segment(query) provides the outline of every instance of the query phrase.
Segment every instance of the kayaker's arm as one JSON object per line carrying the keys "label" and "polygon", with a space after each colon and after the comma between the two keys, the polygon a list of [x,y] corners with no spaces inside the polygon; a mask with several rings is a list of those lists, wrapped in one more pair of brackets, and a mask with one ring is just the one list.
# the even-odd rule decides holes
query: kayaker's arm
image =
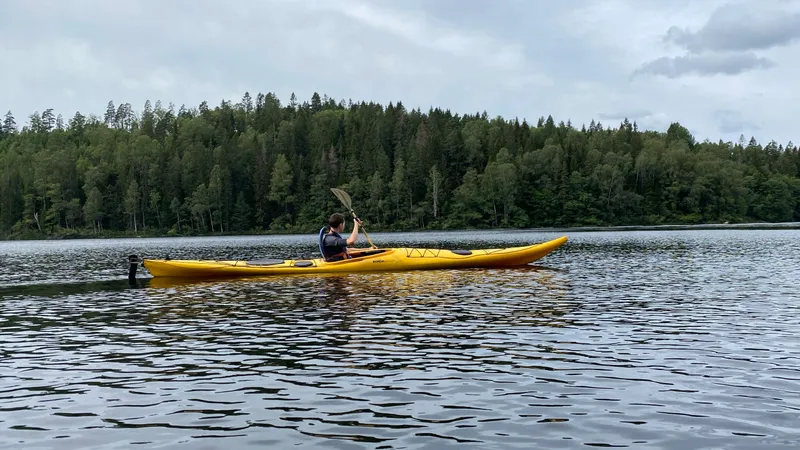
{"label": "kayaker's arm", "polygon": [[347,243],[349,247],[353,245],[357,242],[359,228],[359,224],[362,222],[358,219],[355,219],[353,229],[350,235],[347,239]]}

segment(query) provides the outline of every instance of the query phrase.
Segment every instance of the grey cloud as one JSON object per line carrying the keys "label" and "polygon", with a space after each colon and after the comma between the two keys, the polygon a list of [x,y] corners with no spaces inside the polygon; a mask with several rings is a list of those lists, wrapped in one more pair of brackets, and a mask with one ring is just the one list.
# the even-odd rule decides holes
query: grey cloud
{"label": "grey cloud", "polygon": [[692,53],[701,53],[707,51],[745,51],[771,48],[786,45],[800,39],[800,12],[792,12],[780,8],[778,3],[759,1],[754,6],[737,3],[724,5],[715,11],[704,26],[696,31],[691,31],[686,28],[670,27],[663,39],[682,47]]}
{"label": "grey cloud", "polygon": [[652,116],[654,114],[648,110],[636,109],[633,110],[614,112],[610,113],[606,113],[602,112],[597,114],[597,117],[602,120],[622,120],[626,118],[630,121],[639,120]]}
{"label": "grey cloud", "polygon": [[[238,101],[244,92],[275,92],[284,103],[293,91],[302,102],[315,91],[340,99],[387,102],[401,100],[408,108],[438,106],[460,113],[483,112],[533,122],[541,115],[588,124],[593,118],[615,123],[627,117],[642,129],[664,129],[677,120],[713,140],[719,133],[720,120],[712,112],[722,109],[734,110],[752,101],[753,92],[763,92],[762,101],[774,105],[768,111],[742,110],[742,120],[763,120],[764,136],[785,141],[794,137],[792,77],[800,63],[777,54],[768,56],[785,67],[744,78],[696,79],[681,88],[658,77],[640,76],[635,83],[626,82],[632,60],[643,62],[661,55],[648,33],[687,21],[664,22],[666,15],[710,14],[716,6],[685,0],[654,0],[641,8],[631,0],[586,0],[579,5],[549,0],[507,0],[501,10],[488,1],[427,0],[241,0],[234,9],[224,0],[144,0],[122,3],[99,0],[3,0],[0,24],[0,114],[12,109],[20,125],[32,111],[53,108],[67,118],[77,111],[102,115],[108,101],[129,102],[140,112],[146,99],[196,106],[204,100],[217,105],[221,99]],[[772,62],[753,56],[685,58],[653,60],[640,68],[636,74],[665,74],[673,79],[681,73],[739,73],[747,68],[769,67]],[[684,30],[683,40],[703,33]],[[751,8],[764,8],[765,2],[751,1]]]}
{"label": "grey cloud", "polygon": [[750,70],[771,68],[776,64],[767,58],[759,57],[752,53],[744,53],[742,54],[715,54],[693,55],[674,57],[661,57],[644,64],[634,72],[632,76],[643,75],[662,75],[668,78],[677,78],[684,75],[693,74],[704,76],[708,76],[720,74],[729,75],[737,75]]}
{"label": "grey cloud", "polygon": [[[386,103],[403,99],[405,104],[425,108],[435,104],[473,112],[481,100],[471,87],[491,83],[504,90],[535,89],[549,83],[548,77],[529,65],[520,42],[446,23],[442,18],[422,14],[414,9],[400,10],[394,3],[383,9],[370,2],[354,0],[332,0],[307,3],[281,0],[249,2],[238,8],[229,8],[225,2],[206,0],[191,2],[183,0],[161,4],[148,0],[114,9],[99,0],[86,0],[80,5],[57,1],[44,11],[28,2],[12,0],[14,21],[0,17],[0,62],[28,61],[15,66],[15,71],[36,77],[39,84],[48,85],[48,78],[58,73],[60,83],[70,85],[85,104],[90,97],[97,111],[110,99],[141,105],[146,97],[196,105],[203,99],[216,103],[222,95],[275,91],[283,101],[293,90],[301,98],[308,98],[314,90],[337,98],[372,99]],[[12,95],[10,103],[32,103],[31,93]],[[498,93],[487,91],[485,109],[497,100]],[[30,23],[38,23],[43,32],[31,35]],[[35,100],[41,110],[53,96]],[[147,9],[158,6],[159,14],[149,18]],[[65,60],[54,70],[50,61],[60,58]],[[76,101],[64,99],[61,104],[79,105]],[[74,54],[92,64],[79,63]]]}
{"label": "grey cloud", "polygon": [[719,131],[725,134],[741,133],[745,131],[755,131],[760,130],[760,126],[751,121],[745,120],[739,112],[731,110],[719,110],[715,112],[715,117],[717,118]]}

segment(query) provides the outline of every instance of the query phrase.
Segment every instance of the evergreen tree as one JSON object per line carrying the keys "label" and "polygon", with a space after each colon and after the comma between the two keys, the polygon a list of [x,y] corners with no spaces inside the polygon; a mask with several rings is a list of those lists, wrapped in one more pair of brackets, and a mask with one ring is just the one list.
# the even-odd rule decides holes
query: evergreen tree
{"label": "evergreen tree", "polygon": [[743,135],[735,142],[699,140],[677,121],[662,131],[644,131],[627,119],[609,128],[594,120],[579,127],[547,115],[531,122],[490,118],[486,112],[460,115],[438,108],[408,111],[401,101],[387,104],[338,100],[314,92],[309,102],[292,95],[285,105],[272,93],[244,94],[239,103],[224,101],[212,108],[205,100],[196,108],[146,101],[140,116],[134,113],[130,103],[109,101],[102,117],[77,111],[67,123],[52,109],[32,113],[21,131],[9,110],[0,124],[0,236],[54,236],[71,229],[93,234],[135,232],[148,234],[267,231],[315,232],[340,205],[328,189],[340,186],[349,192],[360,214],[375,229],[397,230],[433,227],[458,228],[649,224],[800,220],[800,150],[795,144],[770,141],[764,145]]}

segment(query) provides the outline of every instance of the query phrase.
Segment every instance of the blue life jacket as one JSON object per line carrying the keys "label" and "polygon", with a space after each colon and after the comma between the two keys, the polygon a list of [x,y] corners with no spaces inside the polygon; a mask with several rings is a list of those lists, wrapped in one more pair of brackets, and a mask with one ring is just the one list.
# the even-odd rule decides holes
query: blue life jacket
{"label": "blue life jacket", "polygon": [[348,259],[351,257],[345,252],[334,254],[327,252],[324,244],[324,240],[326,236],[328,231],[327,227],[322,227],[319,232],[318,240],[318,244],[320,252],[322,256],[325,261],[329,261],[334,258],[337,258],[333,260]]}
{"label": "blue life jacket", "polygon": [[319,249],[323,259],[327,260],[328,257],[325,252],[323,242],[326,232],[326,227],[322,227],[319,232],[319,236],[318,241]]}

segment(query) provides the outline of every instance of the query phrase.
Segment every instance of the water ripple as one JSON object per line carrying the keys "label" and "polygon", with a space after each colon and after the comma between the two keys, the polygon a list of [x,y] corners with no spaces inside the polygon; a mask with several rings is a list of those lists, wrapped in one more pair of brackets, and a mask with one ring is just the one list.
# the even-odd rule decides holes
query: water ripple
{"label": "water ripple", "polygon": [[[328,448],[438,448],[449,444],[477,448],[796,448],[800,418],[800,381],[799,294],[791,287],[800,277],[800,240],[796,231],[690,232],[588,234],[572,237],[569,247],[541,262],[547,265],[518,270],[474,270],[259,278],[210,282],[143,279],[135,286],[107,276],[118,254],[134,252],[132,241],[72,243],[61,253],[45,243],[15,249],[0,267],[0,332],[0,446],[11,448],[126,448],[137,445],[175,448],[274,447],[315,444]],[[274,251],[249,247],[250,239],[183,241],[173,249],[167,240],[147,241],[175,253],[211,254]],[[107,268],[93,275],[60,265],[70,257],[104,254],[96,263]],[[43,268],[23,275],[11,273],[9,260]],[[125,274],[121,263],[113,277]],[[501,238],[488,233],[488,243]]]}

